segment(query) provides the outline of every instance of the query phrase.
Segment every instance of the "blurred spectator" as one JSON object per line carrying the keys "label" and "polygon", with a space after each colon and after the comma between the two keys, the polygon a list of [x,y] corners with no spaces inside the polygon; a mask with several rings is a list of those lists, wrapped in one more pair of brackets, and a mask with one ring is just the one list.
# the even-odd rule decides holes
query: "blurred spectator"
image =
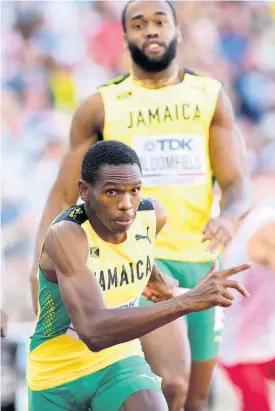
{"label": "blurred spectator", "polygon": [[6,341],[2,341],[1,344],[1,411],[15,411],[16,391],[16,356],[16,351],[17,349],[16,344],[7,343]]}
{"label": "blurred spectator", "polygon": [[249,38],[251,21],[250,14],[251,9],[247,7],[244,2],[226,2],[223,6],[223,23],[220,27],[220,42],[221,54],[231,65],[236,66],[240,65],[246,58],[250,42]]}
{"label": "blurred spectator", "polygon": [[274,85],[271,78],[262,70],[260,68],[257,62],[256,62],[251,55],[244,63],[236,81],[235,88],[240,100],[239,107],[239,115],[243,116],[256,123],[262,120],[263,116],[271,107],[272,101],[272,97],[274,90]]}
{"label": "blurred spectator", "polygon": [[96,1],[94,6],[100,17],[100,21],[97,30],[88,34],[88,51],[93,60],[106,69],[109,69],[114,75],[119,73],[119,69],[118,65],[123,51],[123,32],[120,19],[120,16],[117,12],[115,4],[111,2]]}
{"label": "blurred spectator", "polygon": [[[236,280],[243,284],[250,294],[249,299],[240,299],[234,292],[235,298],[234,304],[226,311],[223,336],[223,341],[221,345],[220,362],[240,396],[242,405],[242,411],[271,411],[271,397],[269,393],[269,381],[275,380],[275,301],[272,291],[275,286],[275,273],[272,261],[273,250],[271,245],[261,239],[262,234],[267,228],[271,230],[275,222],[275,195],[261,202],[245,220],[227,251],[225,261],[226,266],[237,265],[249,259],[256,259],[251,268],[236,276]],[[259,249],[264,245],[264,253]],[[267,238],[270,238],[270,230]]]}

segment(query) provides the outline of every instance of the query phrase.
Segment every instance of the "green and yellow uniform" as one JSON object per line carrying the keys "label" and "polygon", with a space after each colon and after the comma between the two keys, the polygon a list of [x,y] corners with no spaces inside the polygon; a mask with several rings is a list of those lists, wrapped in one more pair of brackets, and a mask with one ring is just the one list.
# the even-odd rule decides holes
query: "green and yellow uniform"
{"label": "green and yellow uniform", "polygon": [[[82,410],[105,411],[116,411],[129,396],[138,391],[146,389],[160,390],[160,383],[145,361],[139,339],[111,347],[96,353],[89,350],[79,338],[72,324],[61,298],[58,283],[48,281],[40,268],[39,273],[39,303],[40,307],[36,327],[30,342],[27,371],[30,411]],[[87,263],[96,277],[102,289],[107,308],[133,307],[139,304],[139,298],[149,279],[154,261],[156,226],[155,212],[150,200],[144,200],[140,205],[134,221],[127,233],[127,239],[121,244],[111,244],[102,240],[93,229],[87,217],[83,205],[71,207],[65,211],[55,220],[54,224],[64,221],[70,221],[80,225],[84,231],[88,240],[89,252]]]}
{"label": "green and yellow uniform", "polygon": [[[216,107],[217,100],[222,86],[221,83],[211,78],[186,71],[182,83],[158,89],[150,89],[143,87],[130,76],[126,76],[99,88],[104,104],[105,120],[103,138],[118,140],[133,147],[139,156],[143,170],[143,195],[158,199],[165,207],[168,212],[168,222],[158,236],[155,255],[156,262],[165,273],[178,279],[182,288],[193,288],[209,269],[216,255],[205,251],[205,245],[201,243],[203,228],[211,217],[213,196],[212,191],[212,174],[209,155],[209,129]],[[187,318],[193,360],[205,360],[215,357],[218,347],[220,327],[219,310],[214,309],[202,313],[190,314]]]}

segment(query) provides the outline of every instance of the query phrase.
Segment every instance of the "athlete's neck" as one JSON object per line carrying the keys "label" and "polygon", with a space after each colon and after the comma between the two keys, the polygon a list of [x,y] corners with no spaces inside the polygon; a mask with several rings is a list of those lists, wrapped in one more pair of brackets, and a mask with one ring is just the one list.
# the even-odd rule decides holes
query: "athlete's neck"
{"label": "athlete's neck", "polygon": [[168,68],[160,72],[155,72],[153,73],[144,71],[142,68],[133,63],[132,66],[132,75],[135,82],[146,88],[150,88],[154,89],[161,88],[171,85],[177,84],[181,82],[183,78],[184,72],[177,64],[176,62],[173,62]]}
{"label": "athlete's neck", "polygon": [[100,238],[104,241],[108,243],[117,244],[119,244],[125,241],[127,237],[127,232],[115,234],[106,227],[99,219],[96,215],[90,208],[86,202],[84,206],[85,212],[93,229]]}

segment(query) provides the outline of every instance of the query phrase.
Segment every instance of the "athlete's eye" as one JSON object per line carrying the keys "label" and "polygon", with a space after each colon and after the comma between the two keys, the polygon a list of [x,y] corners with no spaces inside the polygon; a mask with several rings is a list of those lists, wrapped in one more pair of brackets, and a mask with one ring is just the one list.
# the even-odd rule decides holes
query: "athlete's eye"
{"label": "athlete's eye", "polygon": [[113,189],[108,189],[110,190],[106,190],[106,194],[109,196],[113,197],[113,196],[117,195],[117,191]]}
{"label": "athlete's eye", "polygon": [[141,30],[142,29],[144,25],[141,23],[138,23],[134,24],[133,28],[134,26],[134,29]]}
{"label": "athlete's eye", "polygon": [[138,194],[136,193],[140,192],[141,188],[139,187],[137,187],[131,190],[133,194]]}
{"label": "athlete's eye", "polygon": [[159,20],[158,22],[157,20],[157,25],[161,26],[165,23],[161,20]]}

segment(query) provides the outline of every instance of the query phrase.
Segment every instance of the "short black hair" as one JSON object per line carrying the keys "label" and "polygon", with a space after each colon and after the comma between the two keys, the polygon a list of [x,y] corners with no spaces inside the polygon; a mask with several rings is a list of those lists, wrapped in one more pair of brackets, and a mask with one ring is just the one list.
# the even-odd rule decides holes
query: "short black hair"
{"label": "short black hair", "polygon": [[142,173],[142,170],[140,162],[138,157],[136,153],[132,148],[121,142],[113,140],[107,140],[98,142],[89,149],[85,155],[82,163],[81,176],[84,181],[90,184],[95,184],[99,177],[100,168],[105,165],[137,164]]}
{"label": "short black hair", "polygon": [[[136,1],[137,0],[131,0],[127,2],[127,3],[123,9],[122,14],[122,25],[124,33],[126,33],[126,14],[129,4],[130,4]],[[170,1],[166,0],[165,1],[169,6],[170,7],[172,12],[173,18],[175,25],[177,25],[178,24],[176,12],[174,7]]]}

